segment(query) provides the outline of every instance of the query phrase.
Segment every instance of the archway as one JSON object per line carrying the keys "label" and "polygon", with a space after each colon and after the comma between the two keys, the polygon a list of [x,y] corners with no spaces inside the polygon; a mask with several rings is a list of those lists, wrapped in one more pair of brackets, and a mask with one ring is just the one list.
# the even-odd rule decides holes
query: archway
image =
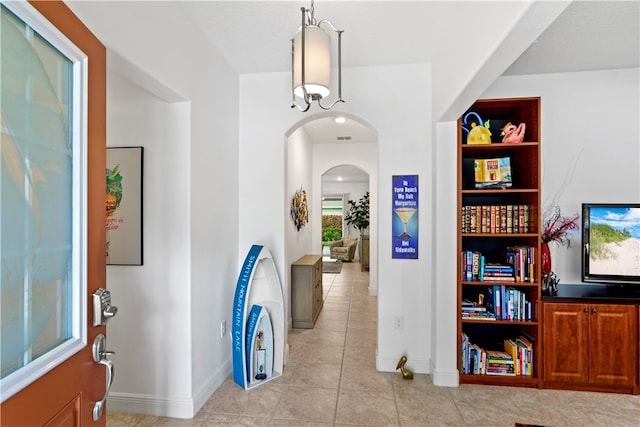
{"label": "archway", "polygon": [[[340,112],[324,112],[305,117],[289,129],[285,134],[287,146],[286,153],[286,180],[285,184],[286,194],[291,194],[302,185],[308,190],[310,208],[309,221],[310,230],[303,233],[292,231],[290,226],[285,229],[286,252],[289,258],[295,258],[294,252],[304,245],[307,253],[320,253],[322,246],[322,175],[327,171],[337,166],[348,164],[358,168],[368,174],[371,210],[370,215],[370,256],[369,293],[377,296],[377,238],[378,234],[377,215],[378,152],[377,133],[374,127],[361,118],[352,114]],[[336,123],[337,117],[343,117],[345,121],[341,123]],[[350,197],[362,196],[354,194]]]}
{"label": "archway", "polygon": [[[334,167],[324,172],[321,177],[322,183],[321,199],[322,219],[322,237],[323,245],[329,240],[350,239],[358,239],[357,249],[353,260],[361,264],[363,269],[369,270],[368,250],[364,252],[367,257],[363,261],[361,233],[356,227],[347,223],[346,218],[350,210],[349,200],[358,201],[370,192],[369,183],[369,174],[356,166],[349,164],[342,164]],[[330,250],[326,253],[329,247],[323,246],[323,256],[330,255]],[[367,226],[365,231],[367,235],[369,231]]]}

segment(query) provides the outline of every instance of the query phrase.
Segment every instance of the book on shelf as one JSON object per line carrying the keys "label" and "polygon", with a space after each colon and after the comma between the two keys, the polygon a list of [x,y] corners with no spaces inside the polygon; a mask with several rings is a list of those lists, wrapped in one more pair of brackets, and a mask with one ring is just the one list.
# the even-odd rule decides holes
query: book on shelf
{"label": "book on shelf", "polygon": [[516,280],[513,276],[489,276],[485,275],[482,280],[483,281],[492,281],[505,282],[509,282],[513,283],[517,281]]}
{"label": "book on shelf", "polygon": [[503,351],[487,350],[486,353],[487,375],[496,375],[515,376],[514,366],[514,362],[511,356],[507,353]]}
{"label": "book on shelf", "polygon": [[505,157],[486,159],[474,159],[474,170],[475,188],[481,189],[484,188],[504,188],[512,186],[511,164],[511,160],[509,156]]}
{"label": "book on shelf", "polygon": [[514,340],[508,339],[503,340],[504,346],[504,351],[508,353],[511,357],[514,362],[514,372],[516,375],[520,375],[520,367],[518,359],[518,352],[517,347]]}
{"label": "book on shelf", "polygon": [[482,261],[480,252],[476,251],[461,251],[461,276],[462,280],[468,281],[479,280],[480,276],[480,265]]}
{"label": "book on shelf", "polygon": [[462,319],[473,320],[483,321],[485,320],[489,321],[493,321],[497,320],[495,314],[491,312],[467,312],[463,311],[461,317]]}
{"label": "book on shelf", "polygon": [[487,307],[473,306],[464,306],[464,304],[461,308],[462,312],[485,312],[487,311]]}

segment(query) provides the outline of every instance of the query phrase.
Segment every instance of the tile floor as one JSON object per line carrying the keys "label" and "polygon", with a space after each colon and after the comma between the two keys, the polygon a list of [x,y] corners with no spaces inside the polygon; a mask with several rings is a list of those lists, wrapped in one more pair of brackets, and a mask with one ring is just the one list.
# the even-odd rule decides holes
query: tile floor
{"label": "tile floor", "polygon": [[131,414],[107,413],[107,427],[134,426],[173,426],[180,427],[233,426],[497,426],[513,427],[514,423],[535,424],[549,426],[640,426],[640,396],[470,385],[448,388],[433,386],[430,375],[416,375],[413,381],[403,380],[399,372],[385,373],[375,371],[376,323],[377,298],[368,295],[368,273],[361,273],[358,263],[345,263],[340,274],[325,274],[323,278],[325,297],[324,306],[314,329],[294,329],[289,333],[290,357],[281,377],[250,391],[243,391],[229,376],[194,418],[189,420]]}

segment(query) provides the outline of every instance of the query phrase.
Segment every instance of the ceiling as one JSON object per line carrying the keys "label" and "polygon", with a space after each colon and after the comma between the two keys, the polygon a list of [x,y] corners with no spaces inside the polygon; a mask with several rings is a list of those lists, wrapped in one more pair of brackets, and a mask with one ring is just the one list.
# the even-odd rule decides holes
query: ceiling
{"label": "ceiling", "polygon": [[[336,27],[345,30],[343,46],[343,66],[350,67],[428,62],[437,56],[440,38],[454,36],[458,29],[447,18],[453,16],[462,25],[473,19],[474,10],[485,10],[492,8],[513,8],[514,12],[521,10],[522,1],[500,2],[472,1],[348,1],[320,0],[315,3],[315,18],[330,20]],[[572,2],[556,20],[505,74],[531,74],[635,67],[639,66],[640,4],[637,0],[623,1],[593,1],[577,0]],[[264,1],[198,1],[180,2],[181,7],[239,73],[262,73],[288,71],[291,65],[290,40],[300,23],[300,7],[310,8],[310,0]],[[420,42],[420,49],[416,49],[412,41]]]}
{"label": "ceiling", "polygon": [[[431,62],[438,53],[439,39],[453,37],[459,29],[441,16],[458,16],[460,26],[473,17],[475,7],[485,11],[490,7],[522,7],[515,2],[464,2],[465,14],[460,15],[461,1],[348,1],[320,0],[315,2],[315,15],[317,19],[328,19],[337,27],[345,30],[343,45],[343,67],[350,67]],[[505,75],[535,74],[640,67],[640,1],[591,1],[577,0],[572,2],[532,45],[505,71]],[[311,1],[290,1],[199,1],[182,3],[181,7],[239,73],[261,73],[289,71],[291,64],[289,41],[299,25],[301,17],[300,7],[310,8]],[[338,125],[329,117],[305,124],[305,130],[314,143],[333,142],[350,143],[375,141],[377,136],[366,127],[350,119],[346,123]],[[420,50],[406,41],[420,40]]]}
{"label": "ceiling", "polygon": [[351,165],[340,165],[329,170],[322,175],[322,180],[323,184],[330,183],[369,183],[369,176],[366,172],[359,168]]}
{"label": "ceiling", "polygon": [[[356,0],[316,0],[315,15],[317,19],[328,19],[338,28],[345,30],[343,45],[343,68],[400,64],[429,63],[451,52],[442,50],[443,40],[467,43],[460,29],[477,27],[476,15],[482,12],[484,26],[505,26],[499,16],[519,16],[523,10],[523,1],[423,0],[404,1]],[[504,71],[505,75],[552,73],[640,67],[640,0],[604,1],[574,0],[514,63]],[[310,8],[311,0],[259,1],[233,1],[206,0],[173,2],[213,44],[239,74],[280,72],[291,71],[291,49],[290,40],[301,21],[300,7]],[[332,142],[351,143],[377,141],[377,135],[364,125],[349,118],[342,124],[335,124],[329,116],[304,124],[305,130],[314,143]],[[91,2],[67,0],[76,9],[91,14]],[[126,2],[111,2],[122,4],[126,14]]]}

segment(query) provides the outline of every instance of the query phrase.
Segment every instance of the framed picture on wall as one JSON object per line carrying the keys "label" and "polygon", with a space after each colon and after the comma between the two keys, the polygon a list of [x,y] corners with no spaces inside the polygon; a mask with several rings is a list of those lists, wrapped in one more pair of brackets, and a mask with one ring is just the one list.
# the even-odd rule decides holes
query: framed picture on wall
{"label": "framed picture on wall", "polygon": [[409,259],[418,259],[418,175],[393,175],[392,180],[393,193],[392,196],[392,258]]}
{"label": "framed picture on wall", "polygon": [[107,147],[106,166],[106,264],[111,265],[143,265],[143,224],[142,220],[143,170],[143,147]]}

